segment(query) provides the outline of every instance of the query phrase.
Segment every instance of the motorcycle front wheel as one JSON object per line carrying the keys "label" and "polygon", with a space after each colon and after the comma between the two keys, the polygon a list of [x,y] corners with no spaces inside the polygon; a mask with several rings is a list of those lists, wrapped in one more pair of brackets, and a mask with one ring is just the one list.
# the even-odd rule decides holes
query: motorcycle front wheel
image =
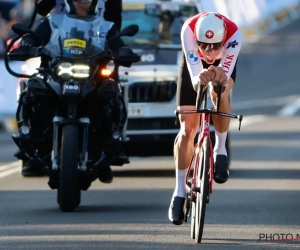
{"label": "motorcycle front wheel", "polygon": [[79,179],[78,158],[79,149],[78,151],[78,137],[79,133],[77,125],[68,124],[63,127],[62,136],[61,150],[60,159],[60,183],[58,191],[58,198],[60,209],[64,212],[70,212],[74,210],[76,206],[78,206],[81,201],[77,199],[80,197]]}

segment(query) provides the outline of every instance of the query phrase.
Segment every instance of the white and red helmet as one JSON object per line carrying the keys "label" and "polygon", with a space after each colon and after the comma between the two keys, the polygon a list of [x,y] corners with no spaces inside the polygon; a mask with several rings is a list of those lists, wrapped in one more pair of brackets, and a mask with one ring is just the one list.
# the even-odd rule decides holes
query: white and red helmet
{"label": "white and red helmet", "polygon": [[212,12],[208,12],[199,17],[199,18],[196,23],[194,32],[197,40],[198,42],[207,43],[218,43],[223,42],[226,36],[226,27],[225,22],[222,16],[219,14]]}

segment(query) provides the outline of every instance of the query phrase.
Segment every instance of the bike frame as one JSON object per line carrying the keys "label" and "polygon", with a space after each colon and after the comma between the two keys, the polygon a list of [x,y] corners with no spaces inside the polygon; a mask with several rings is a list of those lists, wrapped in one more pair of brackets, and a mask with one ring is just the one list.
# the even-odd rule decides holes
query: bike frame
{"label": "bike frame", "polygon": [[[217,110],[210,109],[206,108],[207,104],[207,87],[201,85],[198,91],[196,105],[196,110],[175,110],[177,120],[179,114],[190,114],[201,113],[200,120],[199,124],[200,130],[197,143],[195,146],[195,150],[196,152],[191,160],[186,178],[186,184],[188,194],[191,190],[193,193],[193,197],[198,191],[196,185],[197,171],[199,167],[200,153],[199,153],[201,149],[204,138],[208,138],[210,150],[210,156],[209,154],[210,162],[209,190],[212,194],[212,188],[214,168],[212,143],[210,139],[210,129],[209,131],[211,115],[214,114],[238,119],[240,123],[239,126],[240,131],[241,122],[244,116],[240,115],[229,114],[219,111],[220,102],[222,90],[222,86],[218,86],[217,97]],[[193,160],[195,160],[195,168],[193,172],[193,176],[191,182],[190,186],[187,180],[190,172]],[[204,100],[203,108],[201,109],[200,107],[203,101]]]}
{"label": "bike frame", "polygon": [[[209,203],[209,196],[212,191],[212,187],[214,171],[213,153],[212,144],[210,137],[210,120],[212,114],[238,119],[240,123],[239,126],[240,131],[241,122],[243,117],[244,116],[225,113],[219,111],[220,105],[221,95],[224,89],[224,87],[220,85],[215,85],[216,89],[213,90],[217,93],[216,110],[206,108],[207,104],[207,86],[200,85],[200,86],[197,92],[196,106],[196,110],[175,110],[177,120],[179,114],[190,114],[201,113],[199,122],[200,132],[198,136],[198,140],[194,148],[193,156],[189,165],[185,181],[186,181],[186,191],[187,198],[185,216],[184,220],[187,222],[187,217],[191,217],[191,236],[197,243],[201,243],[203,232],[205,215],[206,203]],[[193,165],[193,175],[192,179],[188,181],[190,171]],[[207,147],[209,147],[210,152],[207,154]],[[204,100],[203,108],[201,110],[201,106]],[[191,215],[191,210],[193,214]]]}
{"label": "bike frame", "polygon": [[[196,176],[198,169],[200,165],[199,163],[200,157],[200,152],[204,138],[207,137],[209,142],[210,152],[209,159],[210,165],[209,170],[210,168],[209,185],[209,190],[211,194],[212,192],[213,168],[214,167],[212,149],[212,144],[210,138],[210,129],[209,131],[210,124],[211,114],[207,113],[202,113],[201,115],[200,130],[197,143],[194,149],[199,151],[196,155],[196,159],[195,165],[196,169],[194,169],[193,174],[193,176],[191,186],[192,191],[196,191],[196,180],[197,176]],[[188,172],[190,172],[190,169],[192,165],[192,161],[189,166],[189,168]],[[187,183],[187,178],[186,181]]]}

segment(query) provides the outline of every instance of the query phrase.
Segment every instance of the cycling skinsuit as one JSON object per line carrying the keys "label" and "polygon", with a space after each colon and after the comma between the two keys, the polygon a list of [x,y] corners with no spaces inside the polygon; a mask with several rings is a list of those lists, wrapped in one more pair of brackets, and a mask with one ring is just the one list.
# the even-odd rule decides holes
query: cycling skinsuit
{"label": "cycling skinsuit", "polygon": [[[194,31],[198,19],[202,16],[206,14],[206,12],[202,12],[186,20],[182,27],[181,33],[182,53],[182,60],[179,72],[177,86],[177,106],[195,105],[197,93],[194,91],[192,83],[197,83],[202,69],[207,68],[211,66],[204,61],[204,57],[198,48]],[[230,76],[235,82],[236,72],[236,65],[241,46],[242,36],[235,23],[222,15],[218,14],[224,18],[227,32],[224,41],[223,48],[212,65],[217,66],[221,64],[229,80]]]}

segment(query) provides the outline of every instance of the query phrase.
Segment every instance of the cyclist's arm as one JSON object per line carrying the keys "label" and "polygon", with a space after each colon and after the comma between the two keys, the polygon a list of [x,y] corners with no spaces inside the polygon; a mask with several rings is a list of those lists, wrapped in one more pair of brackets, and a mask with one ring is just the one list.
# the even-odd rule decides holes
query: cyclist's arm
{"label": "cyclist's arm", "polygon": [[195,37],[192,30],[191,29],[188,22],[185,22],[182,28],[181,33],[181,39],[182,47],[185,57],[188,69],[192,82],[193,86],[199,82],[199,76],[203,68],[203,66],[200,57],[198,53],[198,46],[196,42]]}
{"label": "cyclist's arm", "polygon": [[224,70],[228,78],[229,79],[235,66],[241,47],[242,41],[242,35],[240,31],[238,30],[237,30],[230,39],[229,39],[225,42],[224,47],[225,49],[223,58],[221,59],[220,64]]}

